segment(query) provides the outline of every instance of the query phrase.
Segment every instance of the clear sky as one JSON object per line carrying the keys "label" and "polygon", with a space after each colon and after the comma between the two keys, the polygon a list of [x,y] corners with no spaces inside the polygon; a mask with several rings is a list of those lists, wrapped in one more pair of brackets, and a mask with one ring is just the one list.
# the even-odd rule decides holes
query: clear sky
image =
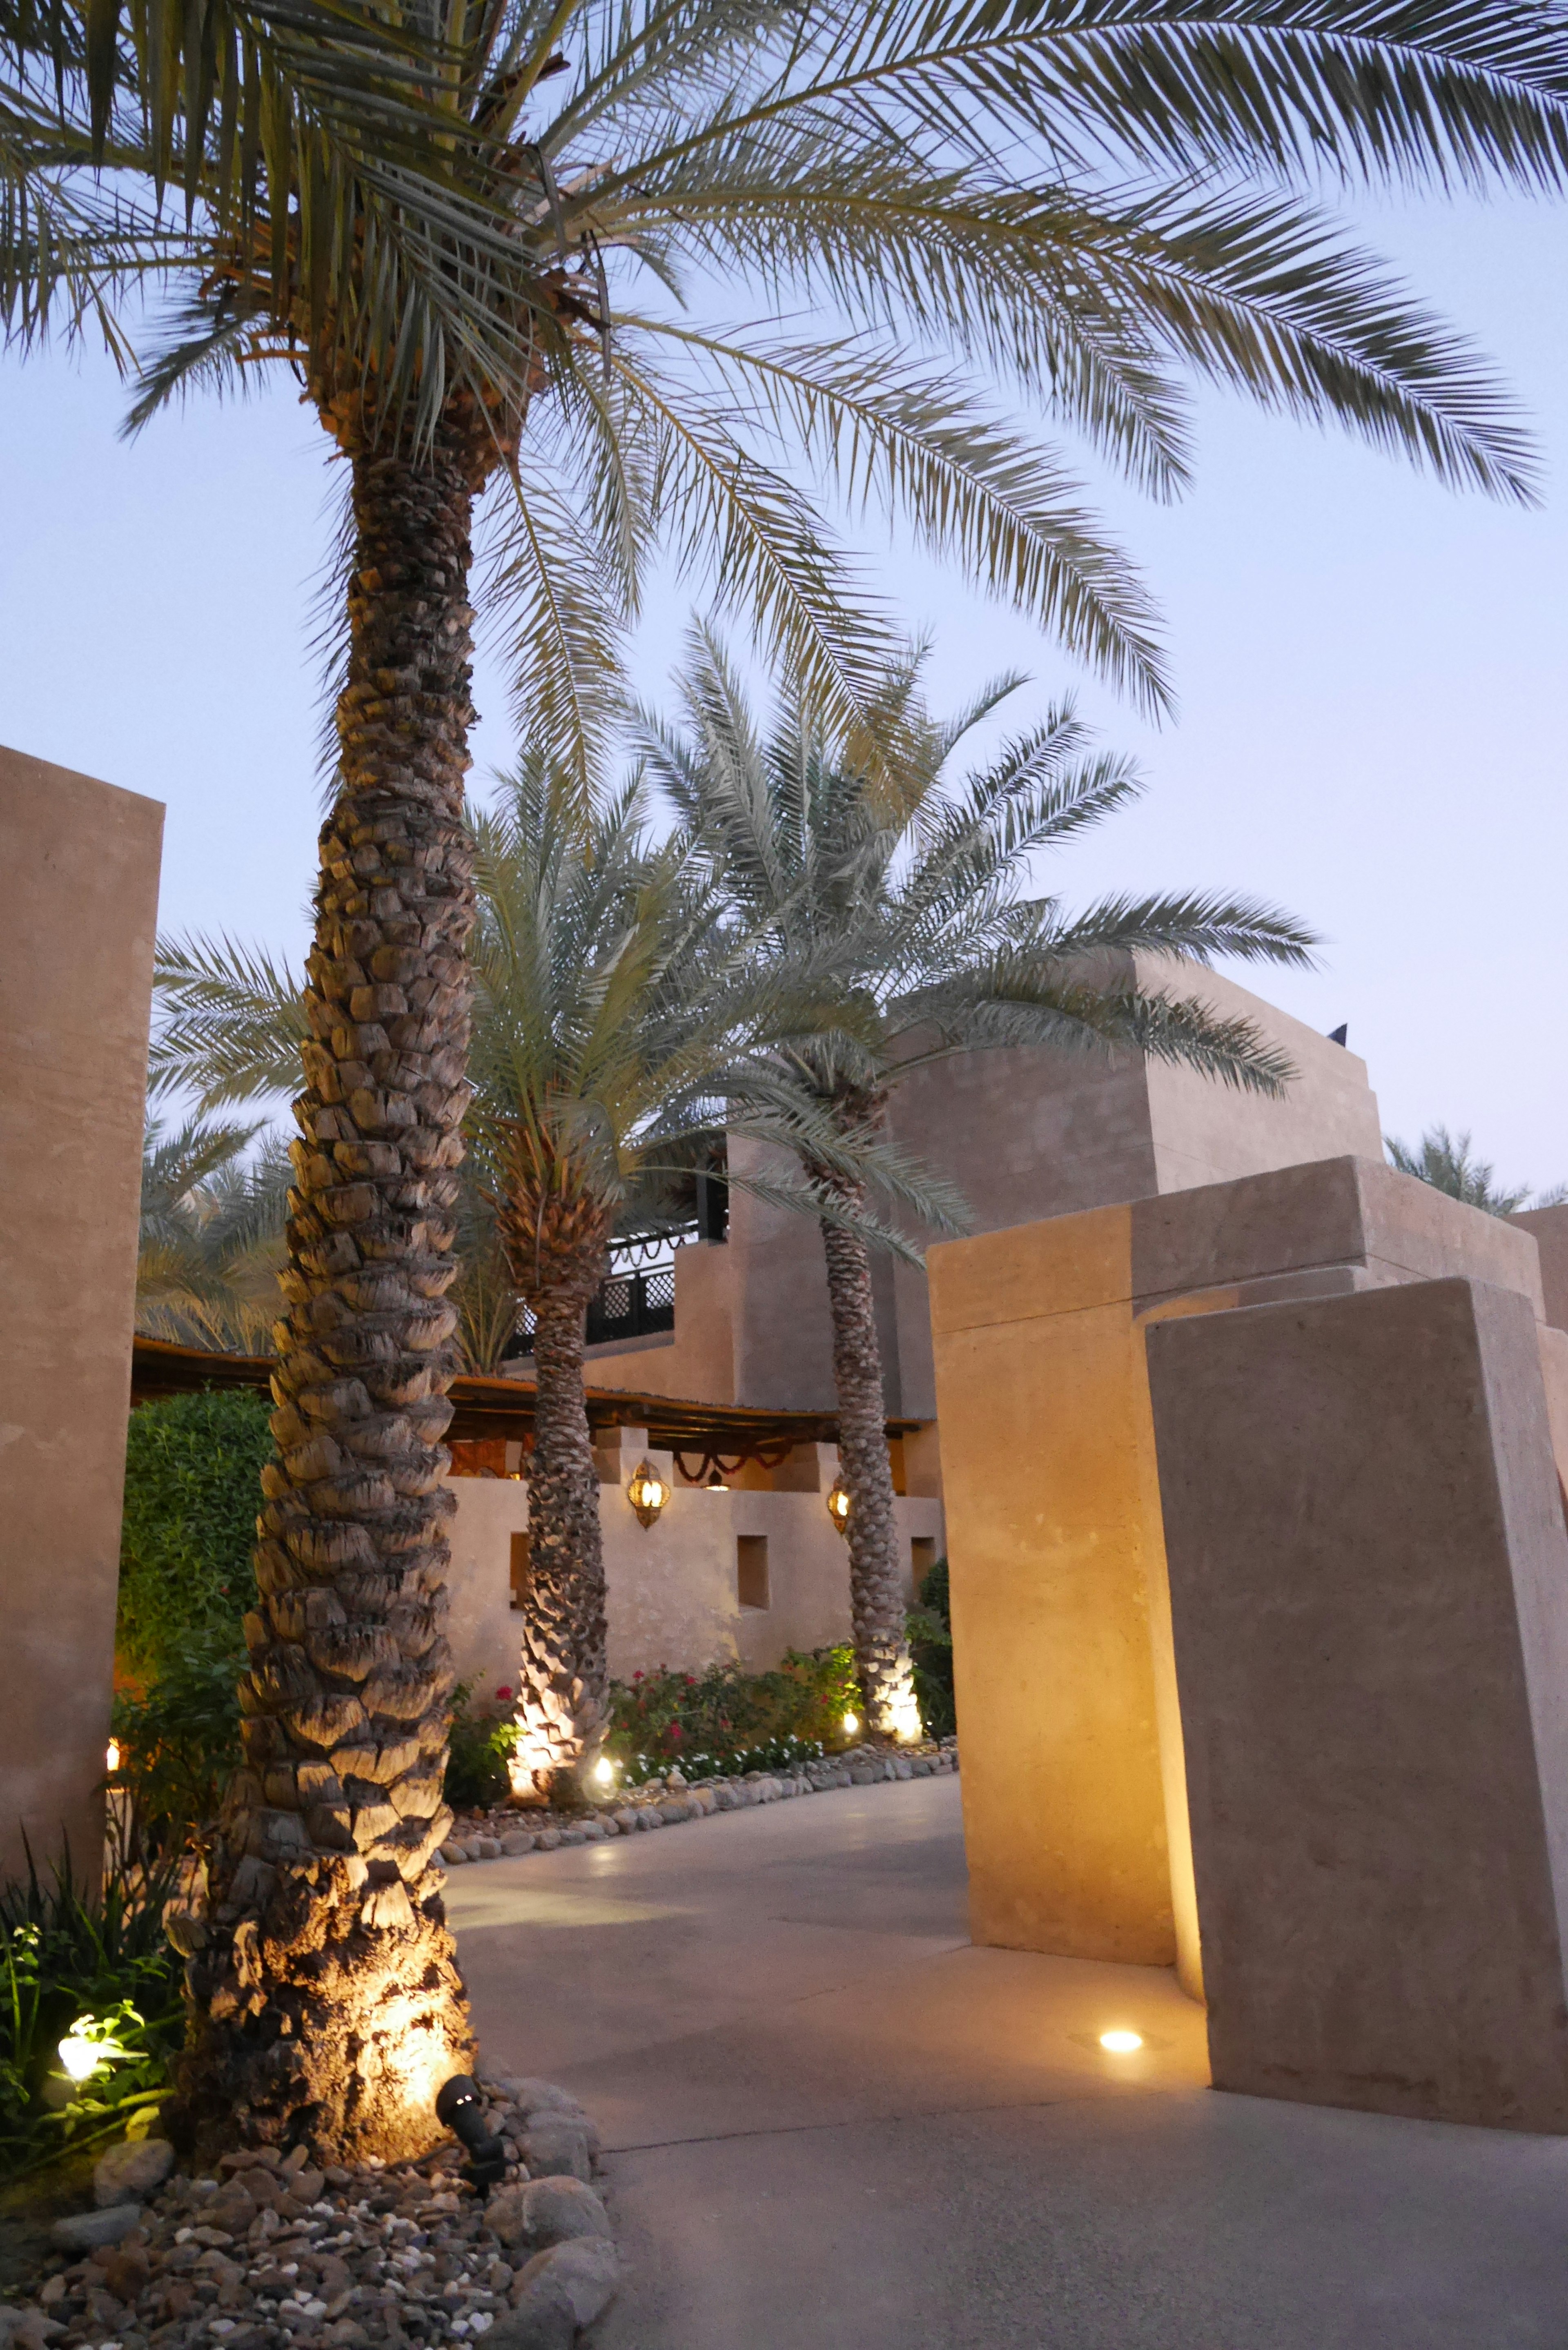
{"label": "clear sky", "polygon": [[[1568,277],[1563,210],[1427,204],[1380,214],[1367,225],[1424,295],[1476,334],[1516,387],[1547,455],[1546,503],[1532,514],[1454,496],[1384,457],[1213,396],[1200,400],[1197,486],[1178,507],[1155,508],[1084,468],[1163,607],[1181,712],[1157,733],[1069,668],[1030,628],[901,552],[886,572],[912,625],[933,634],[932,701],[945,706],[1002,665],[1026,668],[1038,682],[1016,715],[1072,684],[1107,741],[1138,751],[1150,785],[1144,805],[1058,861],[1050,878],[1073,898],[1108,889],[1229,885],[1286,903],[1326,935],[1322,970],[1309,976],[1261,975],[1259,990],[1324,1031],[1345,1020],[1380,1095],[1386,1128],[1410,1138],[1434,1119],[1469,1128],[1503,1175],[1543,1185],[1568,1177],[1568,1114],[1561,1006],[1568,862]],[[162,420],[129,448],[115,437],[124,394],[101,358],[55,353],[0,371],[0,741],[162,799],[168,807],[161,920],[168,930],[221,930],[300,950],[319,813],[314,596],[329,540],[333,479],[321,436],[286,378],[249,406],[198,405]],[[476,781],[509,755],[504,690],[488,663],[480,672]],[[639,644],[643,690],[657,700],[684,615],[666,601]]]}

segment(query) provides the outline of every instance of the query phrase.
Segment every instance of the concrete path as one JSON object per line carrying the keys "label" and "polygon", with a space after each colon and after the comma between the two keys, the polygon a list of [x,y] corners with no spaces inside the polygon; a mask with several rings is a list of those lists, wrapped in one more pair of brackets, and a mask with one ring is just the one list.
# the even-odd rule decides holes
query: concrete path
{"label": "concrete path", "polygon": [[[600,2119],[628,2279],[593,2337],[597,2350],[1562,2350],[1568,2345],[1568,2143],[1223,2096],[1207,2089],[1202,2017],[1165,1974],[969,1948],[958,1784],[936,1780],[827,1794],[641,1836],[452,1873],[449,1893],[481,2036],[490,2054],[571,2087]],[[1144,2033],[1144,2054],[1108,2058],[1097,2034],[1119,2023]]]}

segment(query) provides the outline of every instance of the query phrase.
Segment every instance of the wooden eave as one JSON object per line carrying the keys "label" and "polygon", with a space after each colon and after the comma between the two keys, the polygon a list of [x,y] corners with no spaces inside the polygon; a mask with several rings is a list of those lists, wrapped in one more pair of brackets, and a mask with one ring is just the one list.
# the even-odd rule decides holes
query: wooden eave
{"label": "wooden eave", "polygon": [[[837,1415],[722,1406],[633,1391],[589,1387],[586,1391],[590,1427],[632,1426],[647,1429],[650,1449],[748,1459],[798,1444],[837,1442]],[[268,1394],[275,1358],[219,1353],[136,1336],[133,1347],[132,1403],[211,1388],[241,1388]],[[449,1393],[455,1409],[448,1436],[453,1441],[482,1440],[524,1440],[533,1435],[536,1389],[530,1380],[463,1375],[454,1380]],[[886,1422],[889,1438],[913,1432],[922,1422],[898,1418]]]}

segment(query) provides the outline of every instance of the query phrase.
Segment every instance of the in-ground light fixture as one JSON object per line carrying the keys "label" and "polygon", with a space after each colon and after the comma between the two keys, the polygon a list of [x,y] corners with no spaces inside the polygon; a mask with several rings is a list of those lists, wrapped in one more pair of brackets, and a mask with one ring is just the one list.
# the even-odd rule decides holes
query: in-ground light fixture
{"label": "in-ground light fixture", "polygon": [[491,2134],[484,2120],[483,2096],[478,2086],[470,2076],[459,2075],[449,2078],[437,2095],[435,2108],[438,2120],[453,2132],[469,2156],[462,2175],[483,2197],[504,2178],[507,2157],[502,2139]]}

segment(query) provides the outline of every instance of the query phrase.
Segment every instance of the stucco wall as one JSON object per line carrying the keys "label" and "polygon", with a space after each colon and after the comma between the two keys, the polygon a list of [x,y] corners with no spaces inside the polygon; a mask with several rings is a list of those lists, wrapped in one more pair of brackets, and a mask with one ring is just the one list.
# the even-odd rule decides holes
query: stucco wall
{"label": "stucco wall", "polygon": [[133,1317],[142,1118],[162,814],[160,804],[12,751],[0,750],[0,1297],[6,1338],[0,1356],[0,1596],[5,1632],[0,1731],[0,1877],[23,1866],[22,1829],[40,1859],[56,1854],[64,1830],[78,1863],[90,1866],[102,1840],[101,1783],[107,1742]]}
{"label": "stucco wall", "polygon": [[[667,1455],[649,1455],[675,1492],[654,1527],[644,1531],[625,1499],[624,1484],[643,1449],[627,1447],[623,1474],[601,1485],[611,1676],[625,1680],[639,1669],[699,1670],[711,1661],[736,1659],[755,1671],[778,1664],[787,1648],[810,1649],[850,1638],[846,1548],[826,1514],[823,1495],[833,1480],[836,1454],[825,1447],[821,1490],[789,1492],[718,1491],[679,1486]],[[523,1480],[452,1479],[458,1507],[452,1527],[452,1634],[458,1671],[483,1697],[515,1682],[519,1617],[510,1604],[510,1541],[527,1527],[527,1485]],[[741,1607],[737,1591],[737,1536],[766,1536],[771,1602],[765,1610]],[[929,1497],[896,1503],[906,1562],[913,1538],[942,1543],[942,1505]]]}

